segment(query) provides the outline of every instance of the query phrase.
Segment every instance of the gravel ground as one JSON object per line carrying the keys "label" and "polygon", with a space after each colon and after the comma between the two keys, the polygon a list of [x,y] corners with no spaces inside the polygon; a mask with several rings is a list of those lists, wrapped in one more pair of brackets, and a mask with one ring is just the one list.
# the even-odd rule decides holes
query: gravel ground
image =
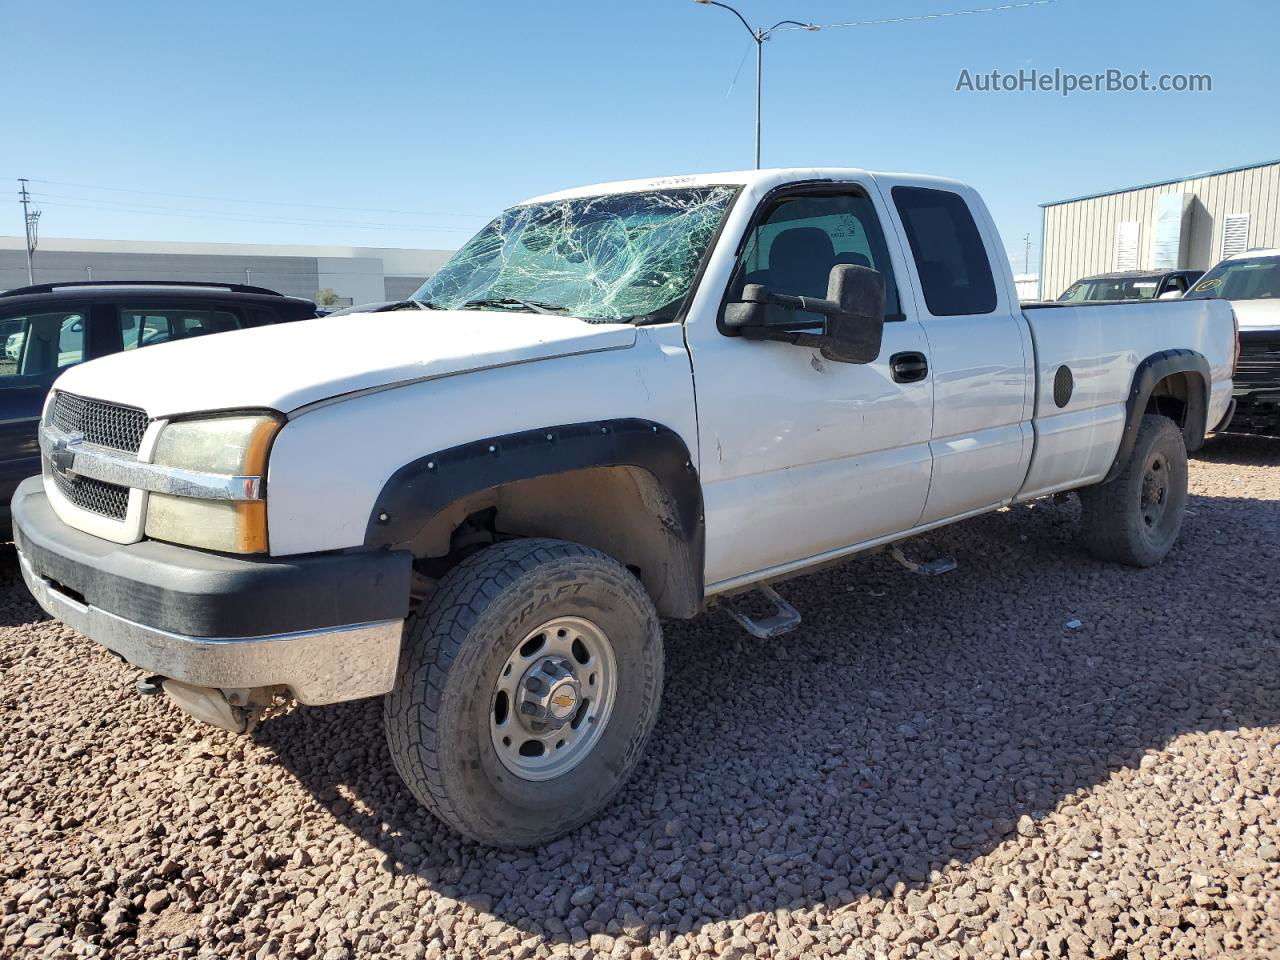
{"label": "gravel ground", "polygon": [[1180,546],[1160,568],[1142,572],[1093,563],[1074,542],[1075,500],[1011,509],[933,535],[908,547],[915,555],[954,554],[961,568],[937,580],[908,574],[882,554],[783,585],[806,619],[801,630],[770,644],[750,640],[720,612],[667,627],[668,669],[663,713],[638,776],[606,814],[574,835],[533,853],[496,852],[460,841],[419,809],[392,770],[374,701],[290,711],[242,739],[196,724],[163,700],[134,694],[135,673],[39,613],[20,585],[11,552],[0,555],[0,755],[0,951],[4,956],[573,957],[1212,957],[1280,956],[1280,636],[1276,600],[1280,550],[1280,443],[1234,438],[1211,444],[1192,465],[1190,510]]}

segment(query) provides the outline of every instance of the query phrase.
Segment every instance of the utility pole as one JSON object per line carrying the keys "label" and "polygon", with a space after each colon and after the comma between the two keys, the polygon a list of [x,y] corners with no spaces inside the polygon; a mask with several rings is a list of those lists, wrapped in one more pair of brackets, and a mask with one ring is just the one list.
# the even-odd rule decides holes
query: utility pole
{"label": "utility pole", "polygon": [[1025,246],[1024,253],[1024,274],[1029,274],[1029,257],[1031,246],[1031,234],[1027,233],[1024,237]]}
{"label": "utility pole", "polygon": [[29,210],[30,196],[27,188],[28,178],[19,178],[20,188],[20,200],[23,208],[24,226],[26,241],[26,255],[29,286],[34,284],[33,267],[33,255],[37,245],[38,224],[41,213],[40,209]]}

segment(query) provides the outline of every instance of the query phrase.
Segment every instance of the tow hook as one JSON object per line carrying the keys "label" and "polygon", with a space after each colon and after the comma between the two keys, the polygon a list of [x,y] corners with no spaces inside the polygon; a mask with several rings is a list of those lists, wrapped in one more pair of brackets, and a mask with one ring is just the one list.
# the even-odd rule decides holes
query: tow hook
{"label": "tow hook", "polygon": [[139,679],[135,684],[135,688],[138,693],[143,696],[155,696],[161,694],[163,691],[162,685],[165,678],[159,675],[151,675]]}
{"label": "tow hook", "polygon": [[238,690],[232,692],[236,700],[242,701],[241,705],[235,705],[222,690],[216,688],[198,687],[167,678],[161,678],[160,684],[164,692],[173,703],[193,718],[237,734],[246,734],[252,731],[265,709],[265,705],[252,704],[251,692]]}

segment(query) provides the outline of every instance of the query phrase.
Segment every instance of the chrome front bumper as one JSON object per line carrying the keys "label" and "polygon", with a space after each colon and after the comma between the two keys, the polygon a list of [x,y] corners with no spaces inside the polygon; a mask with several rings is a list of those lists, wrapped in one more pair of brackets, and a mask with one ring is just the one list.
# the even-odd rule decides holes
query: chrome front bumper
{"label": "chrome front bumper", "polygon": [[22,575],[33,596],[46,612],[145,671],[198,687],[234,689],[284,685],[304,704],[326,704],[384,694],[393,687],[404,620],[386,620],[271,635],[228,638],[193,637],[170,632],[129,620],[64,594],[52,581],[37,574],[22,551],[17,552]]}

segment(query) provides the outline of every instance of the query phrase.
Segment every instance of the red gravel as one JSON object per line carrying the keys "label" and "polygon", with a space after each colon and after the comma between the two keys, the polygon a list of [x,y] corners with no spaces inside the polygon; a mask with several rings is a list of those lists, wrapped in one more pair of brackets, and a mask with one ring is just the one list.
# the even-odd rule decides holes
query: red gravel
{"label": "red gravel", "polygon": [[1015,508],[933,534],[906,547],[912,555],[954,554],[960,570],[934,580],[907,574],[883,554],[781,585],[806,618],[802,629],[773,643],[752,642],[721,613],[669,625],[665,709],[637,778],[599,820],[541,851],[501,853],[461,842],[416,806],[393,772],[373,701],[292,711],[240,740],[187,719],[167,702],[134,694],[135,672],[39,613],[18,579],[12,554],[0,554],[0,955],[16,956],[189,957],[698,957],[1259,957],[1280,955],[1280,442],[1230,438],[1210,444],[1192,464],[1190,510],[1180,545],[1162,566],[1142,572],[1095,563],[1075,542],[1075,500]]}

